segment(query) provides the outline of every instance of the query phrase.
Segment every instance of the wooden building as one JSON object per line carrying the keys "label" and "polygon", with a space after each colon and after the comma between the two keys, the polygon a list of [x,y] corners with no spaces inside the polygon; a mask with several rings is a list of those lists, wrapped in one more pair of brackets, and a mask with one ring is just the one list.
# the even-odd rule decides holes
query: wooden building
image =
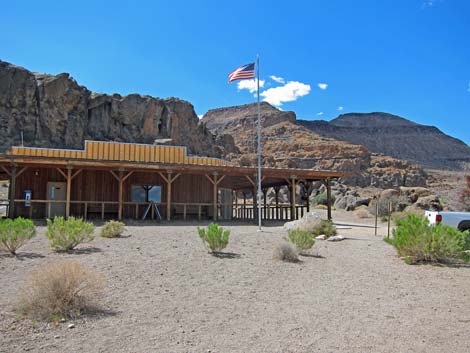
{"label": "wooden building", "polygon": [[[185,147],[90,141],[86,141],[84,150],[13,147],[8,153],[0,155],[0,179],[9,180],[9,199],[3,201],[7,206],[7,212],[10,217],[49,218],[56,216],[74,216],[86,218],[117,219],[129,218],[142,219],[146,213],[147,218],[160,217],[167,220],[176,219],[257,219],[256,191],[256,168],[235,166],[227,161],[215,158],[188,156]],[[308,202],[300,203],[296,192],[298,183],[303,183],[306,191],[313,181],[322,180],[327,188],[327,198],[331,201],[330,180],[342,176],[340,172],[296,169],[262,168],[262,185],[264,196],[262,215],[264,219],[296,219],[309,209]],[[290,188],[290,201],[287,205],[280,202],[278,197],[281,187]],[[266,194],[272,188],[275,194],[275,204],[268,204]],[[328,201],[328,217],[331,218],[331,205]],[[242,194],[243,202],[239,201]]]}

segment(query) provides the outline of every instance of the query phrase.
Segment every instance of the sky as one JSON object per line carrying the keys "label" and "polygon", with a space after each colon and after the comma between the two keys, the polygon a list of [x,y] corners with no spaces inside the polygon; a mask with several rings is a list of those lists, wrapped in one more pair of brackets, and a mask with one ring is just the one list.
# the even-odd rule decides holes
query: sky
{"label": "sky", "polygon": [[228,73],[240,66],[260,59],[261,98],[282,109],[295,111],[299,119],[332,119],[343,113],[382,111],[398,115],[422,124],[437,126],[447,133],[470,144],[470,0],[393,0],[229,1],[92,1],[88,0],[74,1],[10,1],[0,0],[0,34],[0,58],[33,71],[55,74],[66,72],[94,92],[127,94],[132,93],[146,94],[158,97],[177,97],[190,101],[200,116],[210,109],[256,102],[254,80],[228,84]]}

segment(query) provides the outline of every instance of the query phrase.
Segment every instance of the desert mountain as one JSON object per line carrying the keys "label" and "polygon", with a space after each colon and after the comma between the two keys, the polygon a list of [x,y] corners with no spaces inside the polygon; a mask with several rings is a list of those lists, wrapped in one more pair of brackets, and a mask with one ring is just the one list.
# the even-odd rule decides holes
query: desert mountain
{"label": "desert mountain", "polygon": [[429,168],[442,169],[463,169],[470,160],[470,148],[463,142],[445,134],[436,127],[432,126],[421,125],[397,116],[385,113],[352,113],[341,115],[337,118],[329,122],[325,121],[319,121],[297,120],[297,123],[320,135],[366,146],[370,151],[383,154],[417,163]]}
{"label": "desert mountain", "polygon": [[221,157],[227,153],[237,151],[230,136],[215,136],[201,125],[192,105],[188,102],[175,98],[162,99],[134,94],[123,96],[116,94],[111,95],[94,93],[79,84],[67,74],[51,75],[35,73],[0,60],[0,149],[4,151],[11,146],[20,144],[22,132],[25,145],[42,147],[75,148],[83,148],[83,141],[87,139],[128,142],[152,143],[156,140],[164,140],[169,144],[187,146],[190,153],[194,154]]}
{"label": "desert mountain", "polygon": [[[358,186],[367,186],[388,187],[425,185],[425,174],[420,167],[404,161],[370,152],[367,148],[361,145],[322,136],[297,123],[294,112],[283,112],[264,102],[261,105],[262,134],[263,146],[263,163],[270,166],[319,169],[333,169],[351,173],[345,181]],[[257,104],[249,104],[240,106],[210,110],[203,116],[202,121],[213,133],[224,133],[233,136],[236,144],[241,153],[229,155],[231,159],[242,165],[256,165],[256,130]]]}

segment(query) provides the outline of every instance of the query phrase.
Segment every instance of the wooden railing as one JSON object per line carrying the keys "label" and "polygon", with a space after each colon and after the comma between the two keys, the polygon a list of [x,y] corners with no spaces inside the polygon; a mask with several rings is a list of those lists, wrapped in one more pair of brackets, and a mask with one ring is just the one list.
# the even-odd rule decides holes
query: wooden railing
{"label": "wooden railing", "polygon": [[[261,215],[263,220],[276,220],[287,221],[293,219],[291,206],[288,204],[279,204],[278,206],[274,205],[261,206]],[[255,209],[254,211],[254,206],[251,204],[246,206],[242,205],[237,205],[233,207],[233,218],[236,219],[245,220],[254,219]],[[307,209],[307,205],[296,205],[294,209],[295,209],[295,219],[299,219],[306,213]]]}
{"label": "wooden railing", "polygon": [[[119,203],[116,201],[70,201],[72,211],[70,215],[81,217],[85,219],[96,216],[102,220],[109,218],[117,219],[118,215],[118,207]],[[213,219],[213,203],[184,203],[176,202],[171,204],[172,212],[171,219],[179,219],[186,220],[189,218],[193,218],[199,221],[206,219]],[[47,218],[51,213],[53,204],[63,204],[65,209],[66,201],[52,200],[29,200],[29,206],[25,206],[26,200],[22,199],[15,199],[15,215],[22,215],[31,218]],[[255,220],[255,211],[252,204],[248,205],[243,205],[223,204],[219,203],[217,206],[217,219],[228,218],[242,220]],[[290,204],[279,204],[278,206],[274,205],[261,206],[262,220],[274,220],[287,221],[293,219],[292,210]],[[150,203],[146,202],[134,202],[128,201],[122,203],[124,218],[142,219],[143,214],[148,207]],[[295,220],[301,218],[305,213],[307,209],[306,205],[296,205],[294,209],[295,215]],[[166,203],[159,203],[158,207],[163,219],[166,219]],[[0,206],[6,206],[6,216],[9,210],[9,200],[0,200]],[[146,219],[155,219],[154,212],[149,212]],[[222,217],[227,209],[229,214]]]}

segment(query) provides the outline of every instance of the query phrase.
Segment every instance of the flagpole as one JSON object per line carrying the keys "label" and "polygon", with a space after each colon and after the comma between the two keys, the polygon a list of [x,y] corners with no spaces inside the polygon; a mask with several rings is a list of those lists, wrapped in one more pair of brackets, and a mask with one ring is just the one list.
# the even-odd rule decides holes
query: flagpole
{"label": "flagpole", "polygon": [[259,55],[257,55],[256,67],[257,71],[257,98],[258,120],[257,127],[258,127],[257,131],[258,137],[257,153],[258,165],[258,188],[257,192],[258,202],[258,223],[259,231],[261,231],[261,177],[261,132],[260,109],[260,92],[259,87],[260,83],[259,78]]}

